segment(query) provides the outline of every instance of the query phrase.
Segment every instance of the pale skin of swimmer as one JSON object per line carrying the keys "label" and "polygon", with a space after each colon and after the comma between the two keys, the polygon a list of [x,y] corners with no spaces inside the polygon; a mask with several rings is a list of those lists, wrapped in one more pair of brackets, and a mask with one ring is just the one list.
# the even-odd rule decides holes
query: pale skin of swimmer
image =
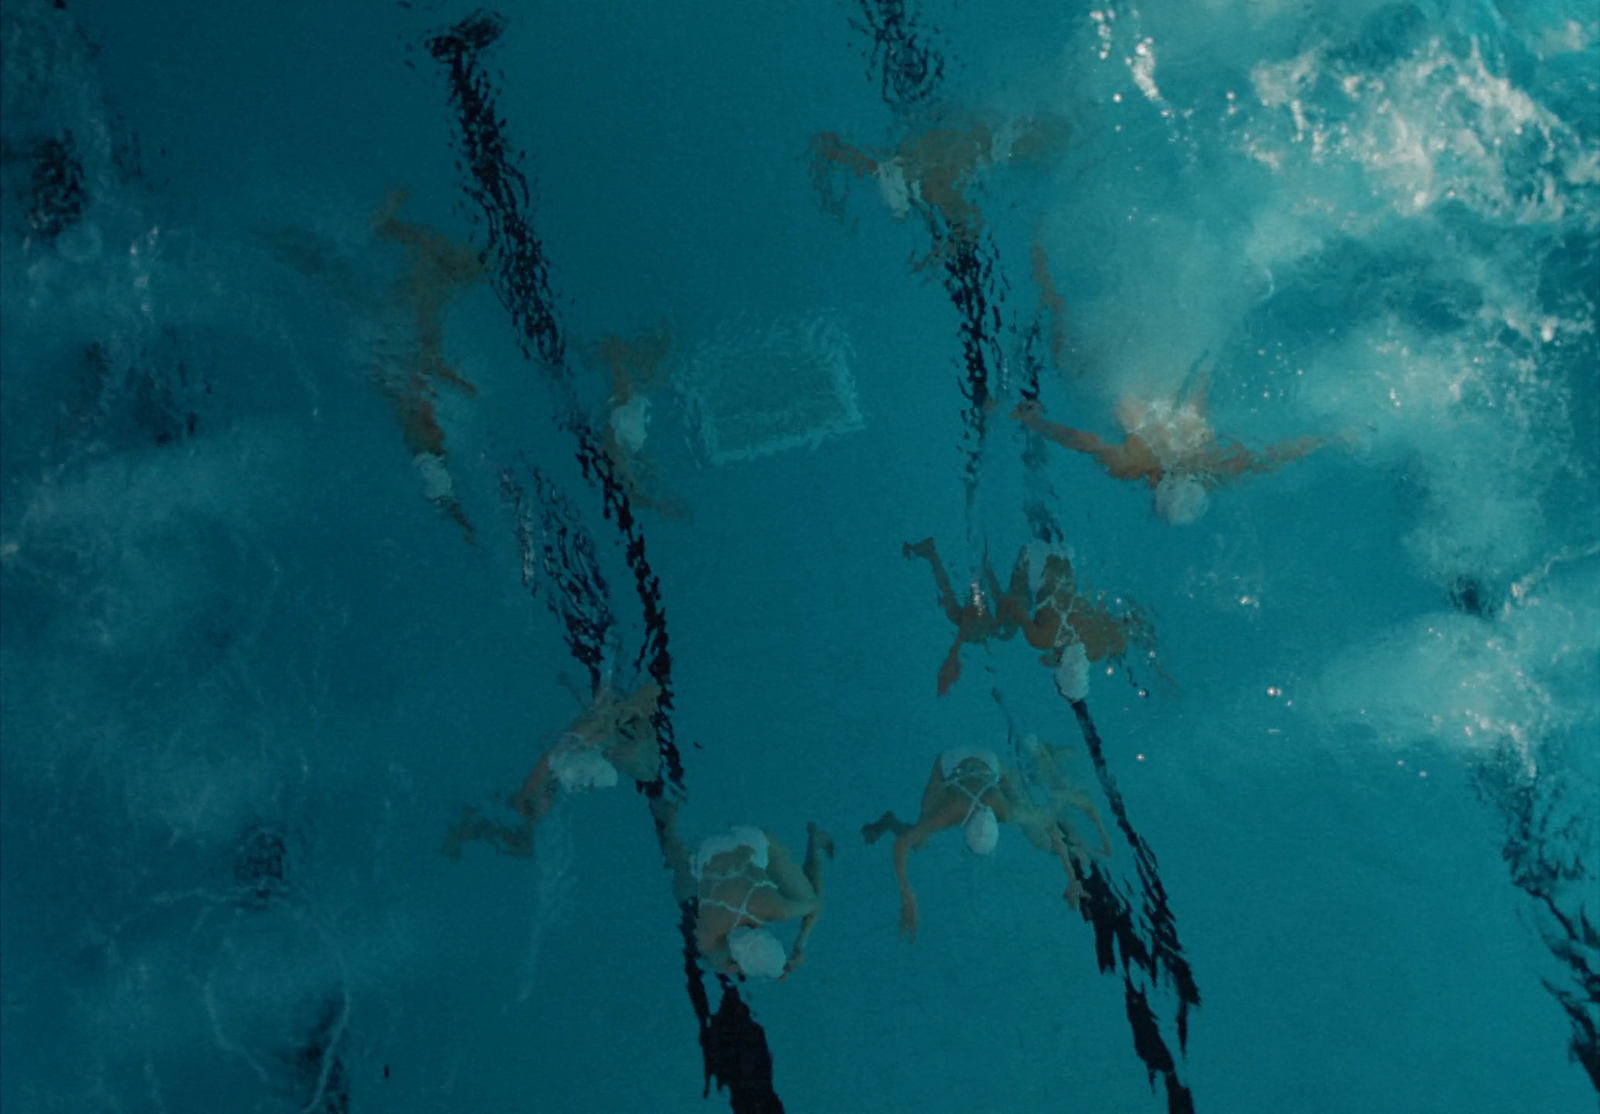
{"label": "pale skin of swimmer", "polygon": [[[1284,464],[1308,455],[1327,443],[1323,438],[1300,438],[1254,452],[1233,441],[1219,441],[1206,418],[1206,382],[1203,378],[1194,396],[1178,404],[1159,409],[1127,398],[1118,406],[1118,417],[1127,432],[1122,442],[1110,443],[1093,434],[1047,420],[1037,402],[1025,400],[1014,409],[1012,417],[1029,430],[1069,449],[1092,457],[1113,479],[1143,483],[1153,491],[1170,472],[1191,476],[1209,488],[1239,480],[1250,474],[1270,472]],[[1159,412],[1157,420],[1146,420]]]}
{"label": "pale skin of swimmer", "polygon": [[510,799],[511,806],[526,819],[537,823],[555,806],[559,785],[551,763],[562,755],[584,749],[594,750],[620,773],[643,785],[656,779],[659,768],[659,752],[654,733],[653,719],[660,690],[654,682],[646,682],[624,697],[607,681],[588,704],[567,726],[557,743],[544,754],[519,790]]}
{"label": "pale skin of swimmer", "polygon": [[[1110,841],[1090,798],[1070,785],[1055,764],[1055,752],[1041,745],[1035,753],[1037,780],[1051,801],[1050,808],[1036,804],[1018,786],[1013,772],[1002,768],[998,774],[979,757],[965,757],[946,778],[943,758],[935,759],[922,799],[917,823],[907,825],[890,811],[861,829],[866,843],[873,844],[885,834],[894,834],[893,859],[901,903],[899,932],[913,942],[918,926],[918,905],[906,871],[909,853],[920,850],[938,832],[966,825],[976,804],[992,809],[997,821],[1018,827],[1033,847],[1055,854],[1067,873],[1068,884],[1062,897],[1075,909],[1081,894],[1079,871],[1087,868],[1088,858],[1110,855]],[[1093,823],[1101,846],[1091,849],[1079,841],[1062,818],[1068,808],[1078,810]]]}
{"label": "pale skin of swimmer", "polygon": [[690,853],[675,829],[679,803],[663,798],[651,801],[651,809],[667,836],[662,843],[675,879],[675,892],[680,900],[692,895],[700,899],[694,935],[698,952],[712,970],[727,974],[740,974],[727,943],[730,935],[740,928],[761,928],[797,918],[802,921],[779,981],[783,981],[803,963],[805,946],[822,913],[824,903],[822,856],[833,857],[833,838],[814,823],[807,824],[807,847],[803,864],[797,864],[788,848],[770,831],[762,830],[767,842],[767,864],[763,869],[754,860],[754,850],[742,845],[714,854],[704,863],[700,878],[693,878]]}
{"label": "pale skin of swimmer", "polygon": [[1090,661],[1099,661],[1126,652],[1126,636],[1114,618],[1085,597],[1077,595],[1071,565],[1065,557],[1055,554],[1046,556],[1038,593],[1029,593],[1030,568],[1027,548],[1022,549],[1013,565],[1007,587],[1002,594],[996,574],[987,560],[965,603],[957,595],[931,537],[902,547],[905,558],[921,557],[930,563],[941,607],[957,634],[938,672],[937,693],[943,696],[960,676],[962,664],[960,656],[962,645],[984,643],[991,637],[1009,641],[1020,630],[1031,647],[1046,651],[1040,662],[1054,666],[1065,642],[1081,642]]}

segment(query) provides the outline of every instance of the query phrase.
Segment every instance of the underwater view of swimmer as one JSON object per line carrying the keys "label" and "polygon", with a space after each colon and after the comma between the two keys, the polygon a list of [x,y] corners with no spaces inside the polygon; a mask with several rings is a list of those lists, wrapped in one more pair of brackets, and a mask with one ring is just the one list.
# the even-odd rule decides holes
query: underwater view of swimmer
{"label": "underwater view of swimmer", "polygon": [[1126,396],[1115,407],[1125,437],[1119,442],[1108,442],[1097,435],[1048,420],[1040,403],[1028,399],[1015,406],[1012,416],[1025,429],[1073,451],[1092,457],[1112,479],[1142,483],[1152,491],[1154,514],[1172,525],[1190,525],[1209,510],[1209,492],[1253,475],[1273,472],[1284,464],[1306,457],[1329,443],[1326,437],[1305,437],[1252,451],[1234,440],[1219,438],[1209,422],[1207,396],[1209,377],[1201,374],[1191,389],[1187,384],[1174,398],[1149,400]]}
{"label": "underwater view of swimmer", "polygon": [[533,853],[534,828],[550,813],[562,792],[569,795],[616,786],[622,773],[641,786],[657,778],[660,760],[652,722],[660,696],[660,686],[647,680],[628,693],[605,680],[587,701],[574,689],[582,708],[540,758],[519,789],[505,798],[505,803],[519,819],[511,824],[464,805],[446,837],[445,851],[451,858],[458,857],[465,842],[484,841],[505,854],[523,858]]}
{"label": "underwater view of swimmer", "polygon": [[[699,955],[710,970],[724,974],[783,981],[803,963],[805,947],[823,911],[823,857],[834,857],[833,837],[813,823],[807,825],[807,845],[803,861],[797,864],[787,846],[772,832],[750,826],[734,826],[726,833],[704,839],[691,857],[676,827],[680,804],[674,799],[660,798],[651,802],[651,810],[663,835],[661,840],[680,900],[693,900],[695,908],[694,941]],[[787,951],[770,927],[797,918],[801,923]]]}
{"label": "underwater view of swimmer", "polygon": [[1114,615],[1103,599],[1080,593],[1068,555],[1052,551],[1045,554],[1037,588],[1033,588],[1031,559],[1027,546],[1018,551],[1004,590],[986,556],[964,596],[958,596],[932,537],[901,547],[905,558],[927,560],[934,578],[941,610],[956,629],[956,636],[937,674],[937,695],[945,695],[961,674],[963,645],[986,645],[991,638],[1009,642],[1020,631],[1031,648],[1044,651],[1039,662],[1055,671],[1059,690],[1069,699],[1080,699],[1087,690],[1087,663],[1122,658],[1131,641],[1151,642],[1150,624],[1134,609]]}
{"label": "underwater view of swimmer", "polygon": [[[870,846],[886,835],[893,835],[893,861],[901,903],[899,932],[914,942],[919,924],[919,907],[907,873],[908,854],[921,850],[935,833],[961,827],[968,849],[982,857],[995,853],[1001,824],[1015,824],[1032,846],[1056,855],[1069,879],[1062,897],[1075,909],[1081,894],[1081,879],[1090,859],[1110,856],[1111,843],[1090,797],[1070,784],[1057,765],[1066,748],[1051,748],[1030,736],[1024,748],[1025,770],[1008,770],[992,751],[971,747],[947,749],[935,760],[922,796],[917,822],[911,824],[897,818],[892,810],[862,828],[863,838]],[[1099,841],[1093,847],[1078,837],[1066,815],[1073,811],[1090,820]],[[1028,793],[1028,784],[1036,786],[1044,801],[1037,801]]]}

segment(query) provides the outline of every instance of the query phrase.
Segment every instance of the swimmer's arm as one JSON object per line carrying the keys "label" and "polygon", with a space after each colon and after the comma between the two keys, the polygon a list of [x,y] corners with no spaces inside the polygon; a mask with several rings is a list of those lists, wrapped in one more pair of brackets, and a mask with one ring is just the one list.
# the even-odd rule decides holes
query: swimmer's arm
{"label": "swimmer's arm", "polygon": [[938,672],[936,682],[936,695],[944,696],[959,677],[962,667],[960,653],[965,638],[963,632],[958,630],[956,637]]}
{"label": "swimmer's arm", "polygon": [[537,822],[543,818],[555,804],[556,787],[550,772],[550,750],[541,758],[520,789],[510,797],[509,803],[512,808],[529,820]]}
{"label": "swimmer's arm", "polygon": [[1044,419],[1036,404],[1018,405],[1013,415],[1026,428],[1070,450],[1091,456],[1112,478],[1120,480],[1143,480],[1152,484],[1160,479],[1161,465],[1144,441],[1135,434],[1131,434],[1121,443],[1109,443],[1092,433],[1078,430]]}
{"label": "swimmer's arm", "polygon": [[689,849],[679,833],[676,824],[681,802],[663,795],[649,799],[649,807],[658,831],[658,840],[666,865],[673,875],[673,897],[682,903],[697,892],[697,883],[693,876]]}
{"label": "swimmer's arm", "polygon": [[1280,443],[1256,453],[1232,442],[1217,450],[1207,464],[1206,472],[1225,479],[1238,479],[1248,475],[1272,472],[1282,465],[1303,458],[1323,447],[1328,442],[1323,437],[1308,437]]}
{"label": "swimmer's arm", "polygon": [[896,839],[893,852],[894,866],[896,874],[901,902],[901,911],[899,923],[899,932],[907,938],[908,942],[914,942],[918,923],[918,909],[916,899],[910,884],[907,871],[907,856],[909,852],[911,840],[910,833],[904,833]]}
{"label": "swimmer's arm", "polygon": [[1305,457],[1325,446],[1328,442],[1326,438],[1318,437],[1307,437],[1284,442],[1266,449],[1260,454],[1260,459],[1270,468]]}
{"label": "swimmer's arm", "polygon": [[837,133],[823,132],[813,136],[810,143],[811,153],[818,165],[826,163],[849,169],[859,180],[870,177],[878,171],[878,161],[865,151],[845,142]]}
{"label": "swimmer's arm", "polygon": [[794,860],[787,847],[771,834],[767,832],[768,850],[767,876],[778,886],[778,893],[784,903],[782,915],[776,919],[789,919],[804,912],[804,908],[794,908],[814,903],[816,896],[810,882]]}
{"label": "swimmer's arm", "polygon": [[618,732],[601,752],[606,759],[622,773],[640,784],[648,784],[656,779],[660,771],[660,756],[659,747],[653,734]]}

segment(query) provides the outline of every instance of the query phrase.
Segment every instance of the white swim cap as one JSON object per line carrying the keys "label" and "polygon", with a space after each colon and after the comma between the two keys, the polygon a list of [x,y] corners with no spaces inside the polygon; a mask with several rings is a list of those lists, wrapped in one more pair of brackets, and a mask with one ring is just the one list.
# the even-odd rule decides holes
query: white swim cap
{"label": "white swim cap", "polygon": [[998,842],[999,830],[998,822],[993,809],[985,805],[980,805],[972,813],[965,826],[965,839],[970,850],[979,855],[988,855],[993,852]]}
{"label": "white swim cap", "polygon": [[993,751],[981,748],[967,747],[958,747],[945,750],[940,757],[942,775],[947,780],[953,776],[961,763],[969,759],[976,759],[983,763],[997,777],[1001,769],[999,760]]}
{"label": "white swim cap", "polygon": [[766,929],[745,927],[736,929],[729,934],[727,939],[730,954],[744,975],[753,978],[777,978],[781,976],[787,963],[787,955],[781,943]]}
{"label": "white swim cap", "polygon": [[586,746],[559,747],[551,756],[549,767],[564,790],[577,791],[595,788],[610,788],[617,784],[618,772],[598,751]]}
{"label": "white swim cap", "polygon": [[1159,483],[1154,494],[1154,509],[1157,515],[1172,525],[1180,526],[1192,524],[1204,515],[1209,505],[1209,496],[1203,484],[1191,475],[1168,473]]}
{"label": "white swim cap", "polygon": [[902,219],[908,215],[911,207],[912,189],[906,178],[903,165],[900,159],[894,158],[879,163],[875,172],[875,176],[880,197],[890,210],[895,219]]}
{"label": "white swim cap", "polygon": [[750,851],[750,863],[759,869],[766,870],[768,863],[768,841],[764,831],[750,826],[734,826],[727,834],[706,838],[698,848],[692,866],[692,874],[697,880],[702,876],[705,866],[716,856],[744,848]]}
{"label": "white swim cap", "polygon": [[1060,662],[1053,673],[1055,685],[1060,695],[1069,701],[1081,701],[1087,694],[1090,681],[1089,661],[1082,643],[1074,642],[1064,648]]}
{"label": "white swim cap", "polygon": [[646,442],[649,419],[650,401],[642,395],[634,395],[628,402],[613,409],[610,415],[610,425],[618,441],[631,452],[638,452]]}
{"label": "white swim cap", "polygon": [[451,499],[454,495],[452,478],[448,472],[445,459],[442,455],[430,452],[419,452],[413,456],[413,464],[423,480],[424,494],[428,499],[436,501]]}

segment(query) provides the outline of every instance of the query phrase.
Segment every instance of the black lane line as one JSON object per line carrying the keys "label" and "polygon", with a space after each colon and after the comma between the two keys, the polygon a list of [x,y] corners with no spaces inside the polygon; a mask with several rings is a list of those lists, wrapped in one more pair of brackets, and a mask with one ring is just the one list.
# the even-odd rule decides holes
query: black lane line
{"label": "black lane line", "polygon": [[547,607],[561,624],[569,655],[588,671],[591,694],[600,691],[611,637],[616,628],[608,585],[600,569],[595,542],[567,497],[539,469],[524,464],[535,492],[532,500],[509,467],[499,470],[502,498],[514,516],[523,585],[535,596],[543,595]]}
{"label": "black lane line", "polygon": [[913,12],[909,14],[904,0],[857,0],[860,17],[850,19],[851,27],[873,38],[866,55],[868,79],[877,81],[883,101],[898,114],[902,115],[925,106],[932,98],[944,76],[945,62],[936,45],[937,34],[922,27]]}
{"label": "black lane line", "polygon": [[1541,976],[1540,981],[1569,1019],[1568,1056],[1583,1068],[1596,1091],[1600,1093],[1600,929],[1581,906],[1574,911],[1564,910],[1562,899],[1572,892],[1593,892],[1596,877],[1578,854],[1583,845],[1585,824],[1582,815],[1572,814],[1563,801],[1563,784],[1555,775],[1559,765],[1546,766],[1530,775],[1515,752],[1509,749],[1494,760],[1481,763],[1473,773],[1479,796],[1499,810],[1507,830],[1501,851],[1513,884],[1531,900],[1536,931],[1564,973],[1561,981]]}
{"label": "black lane line", "polygon": [[951,302],[961,317],[959,329],[962,352],[962,375],[959,386],[964,402],[962,417],[965,464],[963,469],[969,541],[976,528],[983,453],[1002,360],[1002,348],[997,336],[1002,327],[1002,310],[1006,286],[999,263],[997,247],[986,237],[982,244],[962,237],[952,247],[949,229],[933,229],[937,243],[943,233],[945,288]]}
{"label": "black lane line", "polygon": [[1104,974],[1120,966],[1125,986],[1127,1011],[1135,1047],[1152,1083],[1158,1074],[1165,1080],[1169,1114],[1193,1114],[1193,1096],[1182,1082],[1144,990],[1135,984],[1131,969],[1138,968],[1155,984],[1165,983],[1179,997],[1175,1022],[1180,1052],[1186,1051],[1189,1008],[1200,1006],[1200,993],[1177,936],[1175,922],[1153,852],[1132,825],[1119,790],[1105,760],[1103,746],[1086,704],[1080,700],[1071,703],[1103,793],[1118,827],[1134,855],[1141,890],[1139,915],[1136,919],[1132,905],[1098,863],[1091,863],[1079,911],[1095,932],[1097,963]]}
{"label": "black lane line", "polygon": [[[969,542],[976,547],[977,501],[984,443],[1002,364],[1002,349],[998,339],[1006,288],[996,245],[985,235],[980,242],[978,229],[954,229],[930,215],[927,220],[935,251],[942,256],[945,292],[961,317],[962,373],[959,388],[965,402],[962,416],[963,470]],[[855,0],[858,14],[849,19],[851,27],[872,39],[865,53],[868,79],[875,82],[886,105],[904,122],[935,103],[947,64],[938,46],[938,30],[924,26],[903,0]]]}
{"label": "black lane line", "polygon": [[[502,36],[507,21],[497,13],[480,10],[424,41],[430,55],[443,67],[458,128],[455,143],[467,195],[488,227],[482,259],[494,262],[491,286],[517,331],[518,344],[526,358],[541,365],[556,401],[557,423],[576,443],[575,456],[586,480],[599,491],[604,516],[615,523],[642,612],[644,633],[636,664],[648,672],[661,689],[653,719],[663,771],[645,790],[649,797],[684,796],[684,773],[671,719],[673,703],[671,657],[659,579],[648,561],[642,527],[633,514],[629,497],[597,433],[583,413],[565,355],[566,345],[550,289],[548,259],[533,224],[531,191],[505,134],[505,122],[498,112],[496,84],[480,56]],[[680,929],[685,939],[687,992],[699,1023],[707,1095],[713,1082],[728,1090],[733,1114],[772,1114],[783,1109],[771,1085],[772,1065],[764,1033],[730,980],[719,976],[723,994],[715,1014],[711,1010],[694,948],[695,898],[680,901]],[[605,645],[588,640],[595,630],[581,623],[567,626],[568,647],[586,668]],[[581,586],[590,572],[573,569],[573,584]],[[655,828],[665,856],[666,832],[659,819]]]}

